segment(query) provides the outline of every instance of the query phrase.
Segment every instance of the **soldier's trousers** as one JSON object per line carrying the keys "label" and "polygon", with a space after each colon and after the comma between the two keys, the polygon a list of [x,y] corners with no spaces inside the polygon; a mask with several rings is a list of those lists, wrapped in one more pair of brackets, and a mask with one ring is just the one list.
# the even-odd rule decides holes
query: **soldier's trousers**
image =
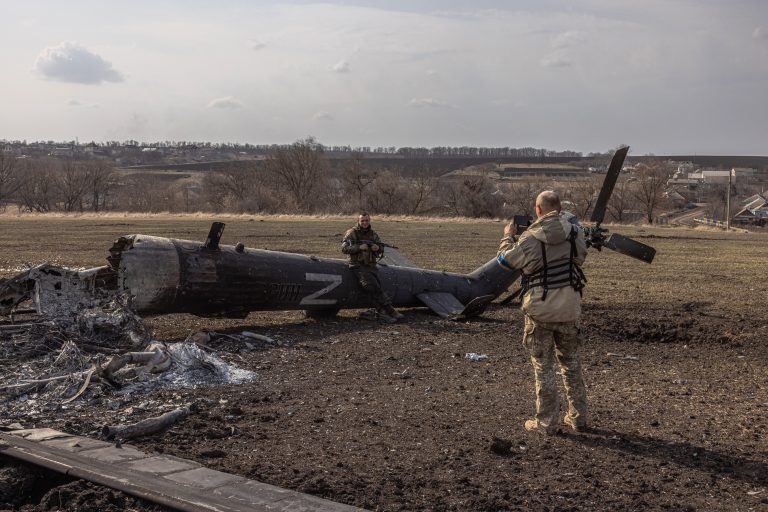
{"label": "soldier's trousers", "polygon": [[377,309],[384,308],[391,305],[391,300],[382,289],[377,268],[362,265],[350,267],[356,276],[362,288],[369,296]]}
{"label": "soldier's trousers", "polygon": [[526,315],[523,343],[530,355],[535,376],[536,394],[536,418],[542,427],[554,429],[558,425],[559,399],[556,378],[555,359],[560,366],[568,404],[568,411],[564,419],[573,426],[583,426],[587,424],[587,399],[585,385],[583,380],[579,349],[582,341],[577,322],[537,322]]}

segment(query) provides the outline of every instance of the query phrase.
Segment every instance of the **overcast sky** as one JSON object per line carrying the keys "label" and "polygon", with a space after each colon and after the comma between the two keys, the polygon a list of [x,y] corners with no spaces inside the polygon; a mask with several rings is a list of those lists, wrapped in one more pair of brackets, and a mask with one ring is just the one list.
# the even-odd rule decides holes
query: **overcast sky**
{"label": "overcast sky", "polygon": [[325,145],[414,146],[533,146],[559,150],[602,151],[629,143],[634,154],[768,154],[768,2],[763,0],[502,0],[280,1],[93,1],[48,2],[0,0],[0,139],[105,141],[135,139],[141,141],[186,140],[220,142],[287,143],[312,135]]}

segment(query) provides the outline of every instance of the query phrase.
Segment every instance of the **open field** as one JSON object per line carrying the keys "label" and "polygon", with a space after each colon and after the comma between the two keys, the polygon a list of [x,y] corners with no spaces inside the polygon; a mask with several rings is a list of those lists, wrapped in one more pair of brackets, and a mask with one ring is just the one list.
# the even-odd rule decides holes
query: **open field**
{"label": "open field", "polygon": [[[468,322],[446,322],[422,309],[405,310],[405,322],[389,326],[364,321],[348,310],[330,321],[306,320],[300,312],[253,313],[244,320],[222,320],[173,315],[148,319],[157,339],[178,339],[200,330],[261,333],[280,341],[280,345],[248,352],[228,341],[213,346],[224,360],[258,373],[257,381],[248,385],[167,391],[148,396],[98,397],[84,408],[66,405],[46,414],[16,417],[0,404],[0,424],[19,422],[26,427],[50,427],[76,434],[94,434],[104,423],[133,422],[165,412],[172,404],[196,403],[200,411],[164,433],[135,441],[141,449],[192,459],[217,469],[373,510],[678,510],[727,511],[768,510],[768,235],[664,228],[615,227],[616,231],[654,246],[659,252],[650,266],[608,251],[590,253],[585,269],[588,280],[584,302],[584,367],[590,400],[592,432],[541,437],[521,429],[534,407],[532,370],[521,345],[522,316],[518,308],[493,305],[481,318]],[[44,262],[80,267],[103,265],[112,240],[132,232],[203,241],[213,219],[227,222],[222,243],[339,257],[339,241],[353,220],[249,217],[161,216],[52,217],[0,215],[0,276],[12,275],[24,265]],[[383,239],[423,266],[465,273],[493,258],[503,226],[499,221],[372,220]],[[511,450],[501,455],[488,449],[495,437],[511,442]],[[472,362],[463,356],[469,352],[489,354],[488,361]],[[53,510],[30,504],[25,510]],[[0,499],[4,474],[0,466]]]}

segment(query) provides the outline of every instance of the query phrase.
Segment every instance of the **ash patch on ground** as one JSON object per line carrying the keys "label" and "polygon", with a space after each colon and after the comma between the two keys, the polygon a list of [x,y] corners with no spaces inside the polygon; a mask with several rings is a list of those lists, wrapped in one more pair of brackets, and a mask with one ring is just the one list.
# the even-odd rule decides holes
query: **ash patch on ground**
{"label": "ash patch on ground", "polygon": [[[0,376],[0,400],[9,418],[24,418],[28,420],[47,414],[57,415],[66,410],[76,411],[120,397],[123,403],[127,396],[146,394],[162,389],[245,383],[255,380],[256,372],[238,368],[225,362],[209,347],[204,350],[194,342],[195,336],[181,342],[156,342],[143,320],[131,310],[129,300],[119,295],[93,294],[89,284],[90,274],[41,264],[27,273],[35,279],[34,295],[31,304],[21,301],[9,310],[9,317],[0,327],[0,364],[4,370]],[[27,315],[34,308],[39,314],[18,322],[14,318],[14,310],[25,306]],[[246,336],[225,335],[230,339],[245,343]],[[217,333],[205,333],[205,341],[211,341]]]}
{"label": "ash patch on ground", "polygon": [[215,354],[206,352],[197,345],[190,342],[164,344],[165,351],[173,363],[170,368],[159,374],[154,378],[132,383],[115,392],[115,395],[145,394],[158,389],[176,389],[180,388],[229,384],[234,385],[243,384],[254,381],[257,377],[256,372],[245,370],[229,365]]}

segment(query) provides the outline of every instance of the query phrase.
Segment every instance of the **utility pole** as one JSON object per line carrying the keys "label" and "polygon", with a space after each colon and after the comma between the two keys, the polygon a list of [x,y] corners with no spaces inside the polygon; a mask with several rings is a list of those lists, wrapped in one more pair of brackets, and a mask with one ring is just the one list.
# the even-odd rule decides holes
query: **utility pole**
{"label": "utility pole", "polygon": [[726,205],[726,230],[730,232],[730,218],[731,220],[730,211],[730,203],[731,193],[732,177],[735,172],[735,169],[731,169],[729,173],[728,186],[727,190]]}

